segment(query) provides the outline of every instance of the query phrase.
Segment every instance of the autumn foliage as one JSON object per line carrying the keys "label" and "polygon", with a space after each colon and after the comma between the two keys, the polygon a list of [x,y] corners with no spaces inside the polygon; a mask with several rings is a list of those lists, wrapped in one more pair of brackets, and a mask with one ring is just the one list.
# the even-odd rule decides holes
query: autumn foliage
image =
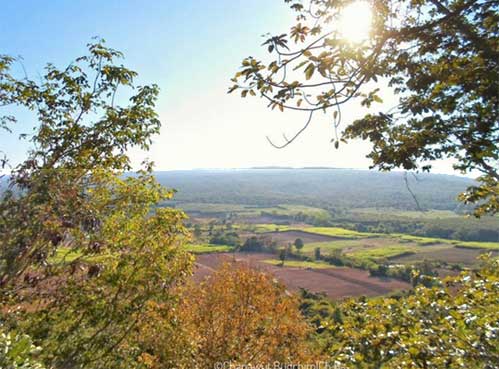
{"label": "autumn foliage", "polygon": [[304,363],[316,357],[307,340],[312,331],[301,315],[296,298],[286,291],[284,286],[269,275],[243,264],[226,264],[212,276],[202,284],[191,288],[182,304],[182,315],[192,331],[196,350],[195,361],[199,368],[208,368],[219,362],[230,361],[241,364],[284,363]]}

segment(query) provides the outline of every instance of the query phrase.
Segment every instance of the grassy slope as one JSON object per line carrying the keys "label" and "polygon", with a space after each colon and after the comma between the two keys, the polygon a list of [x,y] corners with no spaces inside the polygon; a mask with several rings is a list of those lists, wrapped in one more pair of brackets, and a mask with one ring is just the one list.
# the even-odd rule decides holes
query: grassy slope
{"label": "grassy slope", "polygon": [[358,239],[359,238],[376,237],[383,236],[378,234],[372,233],[364,233],[337,227],[303,227],[283,225],[273,224],[258,224],[254,226],[254,231],[258,233],[264,232],[283,231],[295,230],[296,231],[302,231],[324,235],[333,236],[344,238]]}
{"label": "grassy slope", "polygon": [[195,254],[209,253],[222,252],[229,252],[233,250],[233,246],[224,245],[202,244],[189,244],[185,246],[187,250],[188,251]]}
{"label": "grassy slope", "polygon": [[420,248],[416,246],[416,247],[396,245],[390,245],[380,248],[375,248],[359,249],[348,252],[346,254],[357,259],[361,259],[365,260],[369,259],[373,260],[378,259],[390,258],[410,253],[416,253]]}
{"label": "grassy slope", "polygon": [[278,216],[295,216],[300,213],[311,216],[324,216],[328,218],[329,214],[326,210],[314,207],[301,205],[290,204],[280,205],[269,207],[263,207],[238,204],[214,203],[181,203],[177,206],[185,211],[197,211],[203,213],[225,213],[229,212],[236,213],[241,217],[254,216],[259,216],[263,212]]}
{"label": "grassy slope", "polygon": [[459,215],[452,211],[448,210],[430,210],[422,212],[423,211],[407,211],[396,209],[387,208],[382,210],[374,208],[360,208],[358,209],[352,209],[351,212],[353,214],[359,214],[378,215],[381,210],[384,215],[389,215],[397,217],[404,217],[418,219],[434,219],[457,218],[461,218],[464,216]]}

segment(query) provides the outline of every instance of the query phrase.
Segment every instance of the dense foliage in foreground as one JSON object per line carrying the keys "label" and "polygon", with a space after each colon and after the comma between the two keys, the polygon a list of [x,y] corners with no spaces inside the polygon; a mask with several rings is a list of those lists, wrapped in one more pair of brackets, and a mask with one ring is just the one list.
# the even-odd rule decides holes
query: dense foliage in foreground
{"label": "dense foliage in foreground", "polygon": [[350,299],[340,304],[332,305],[323,299],[305,294],[302,310],[318,328],[317,341],[328,354],[333,362],[352,368],[496,368],[499,362],[499,311],[497,307],[499,303],[499,260],[487,260],[485,266],[477,273],[466,272],[457,277],[439,281],[435,287],[429,288],[422,286],[418,287],[407,296],[389,298],[383,297],[368,299]]}
{"label": "dense foliage in foreground", "polygon": [[[154,322],[151,310],[170,311],[178,304],[178,297],[174,290],[189,274],[192,262],[191,256],[179,245],[187,235],[182,222],[185,216],[181,211],[153,206],[172,197],[172,192],[165,189],[153,179],[151,165],[146,163],[135,177],[123,177],[123,173],[131,168],[127,152],[130,147],[148,148],[152,135],[158,132],[160,124],[154,108],[158,92],[157,86],[134,86],[133,81],[136,73],[116,63],[122,53],[106,47],[102,40],[89,45],[89,52],[62,70],[49,64],[40,82],[15,77],[9,73],[13,58],[0,57],[0,105],[12,105],[32,111],[39,121],[32,138],[34,144],[25,161],[12,169],[8,189],[1,195],[0,208],[0,323],[17,338],[27,333],[42,350],[38,357],[48,368],[134,368],[142,351],[137,333]],[[64,249],[74,250],[80,256],[69,263],[62,258],[52,258]],[[124,107],[115,102],[115,92],[123,88],[131,96]],[[175,326],[167,314],[161,321],[165,327]],[[3,115],[1,122],[12,124],[16,118]]]}

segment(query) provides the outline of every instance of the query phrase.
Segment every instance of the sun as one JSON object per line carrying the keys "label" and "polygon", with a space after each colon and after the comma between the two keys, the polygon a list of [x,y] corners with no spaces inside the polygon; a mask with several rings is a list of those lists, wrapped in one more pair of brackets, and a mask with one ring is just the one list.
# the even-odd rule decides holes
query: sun
{"label": "sun", "polygon": [[338,22],[338,31],[341,37],[353,43],[361,43],[369,38],[372,24],[372,13],[370,4],[366,1],[354,1],[341,10]]}

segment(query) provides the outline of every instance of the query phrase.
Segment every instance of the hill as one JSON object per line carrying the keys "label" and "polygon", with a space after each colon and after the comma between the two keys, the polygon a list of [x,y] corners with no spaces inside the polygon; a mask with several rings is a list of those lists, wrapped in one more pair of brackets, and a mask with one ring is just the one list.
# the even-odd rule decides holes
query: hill
{"label": "hill", "polygon": [[[266,206],[282,204],[296,204],[326,208],[332,207],[341,208],[391,208],[403,210],[416,210],[417,206],[404,181],[404,174],[400,172],[383,173],[374,171],[346,169],[325,169],[305,168],[301,169],[283,168],[255,169],[207,170],[177,171],[164,171],[156,172],[157,180],[165,186],[177,189],[176,200],[182,202],[195,202],[239,204]],[[458,194],[474,183],[471,179],[457,176],[430,174],[420,174],[415,177],[409,175],[407,180],[421,207],[428,209],[459,211],[464,207],[455,199]]]}

